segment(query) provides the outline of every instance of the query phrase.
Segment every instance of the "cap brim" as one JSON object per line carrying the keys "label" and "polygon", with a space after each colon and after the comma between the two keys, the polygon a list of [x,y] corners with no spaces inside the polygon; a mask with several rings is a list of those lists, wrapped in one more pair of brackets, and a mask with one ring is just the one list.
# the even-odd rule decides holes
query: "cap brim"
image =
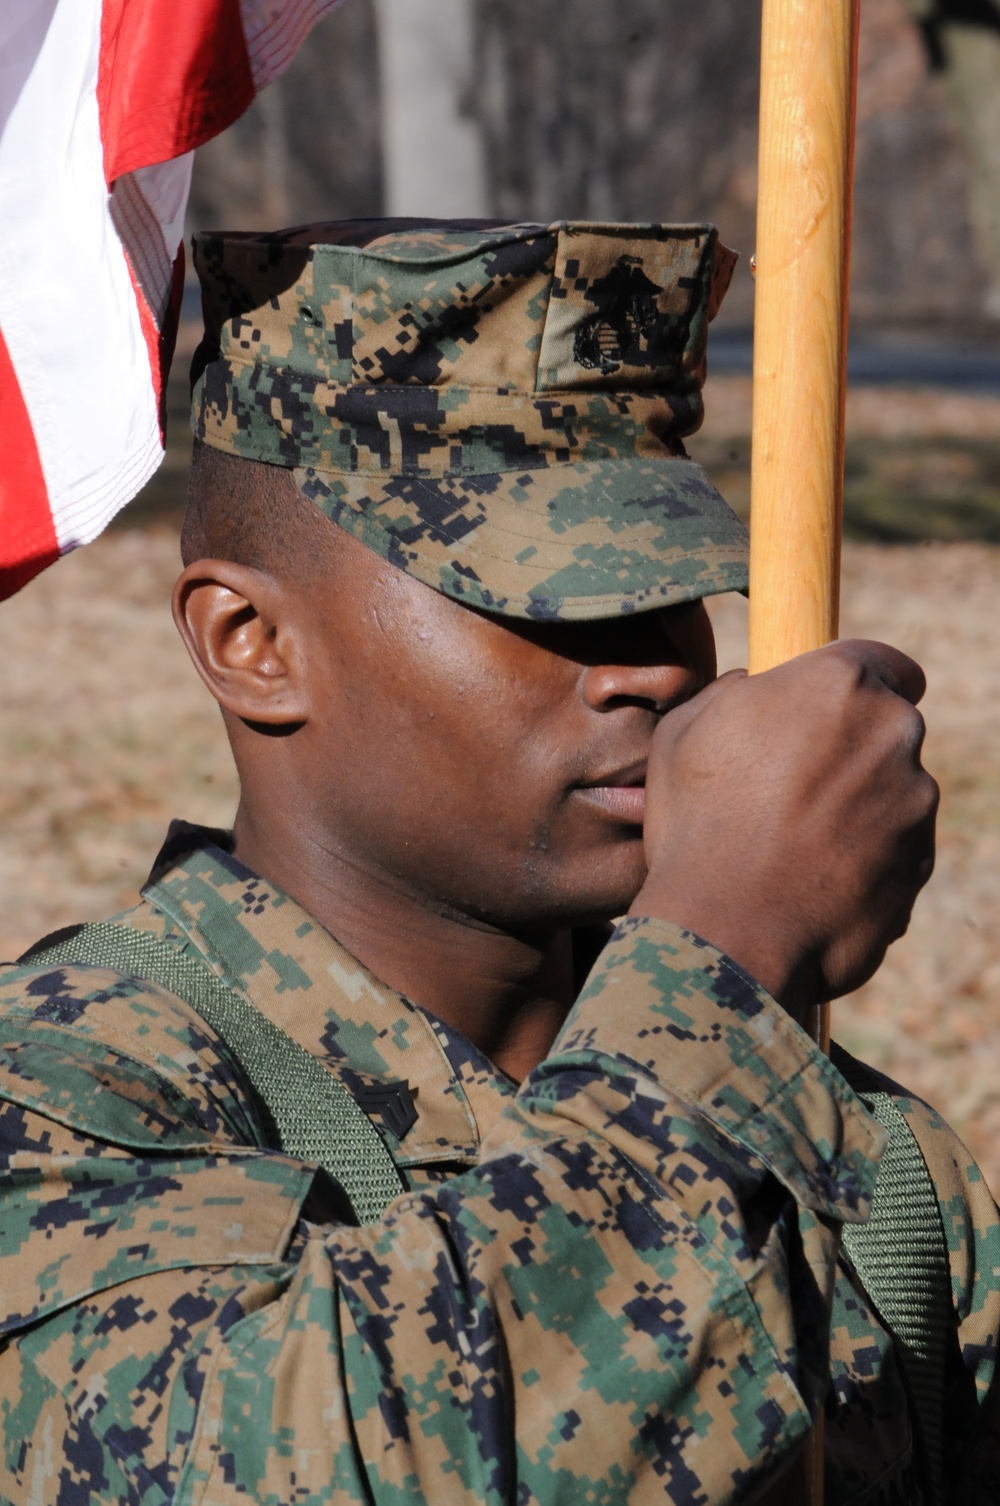
{"label": "cap brim", "polygon": [[388,476],[298,468],[293,472],[300,490],[341,527],[407,573],[460,602],[492,613],[536,620],[582,620],[612,617],[747,589],[748,533],[698,464],[686,459],[663,457],[560,463],[537,469],[472,476],[420,477]]}

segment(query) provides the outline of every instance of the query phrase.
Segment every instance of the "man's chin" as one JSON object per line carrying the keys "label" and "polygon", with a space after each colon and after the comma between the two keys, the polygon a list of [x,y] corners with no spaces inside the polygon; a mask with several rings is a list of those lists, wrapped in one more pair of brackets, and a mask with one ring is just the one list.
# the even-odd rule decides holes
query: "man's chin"
{"label": "man's chin", "polygon": [[614,922],[626,913],[644,883],[647,871],[640,842],[621,843],[618,853],[612,854],[605,849],[573,866],[567,877],[563,924],[573,927]]}
{"label": "man's chin", "polygon": [[631,874],[625,879],[566,895],[562,904],[549,910],[550,922],[562,929],[573,929],[588,926],[613,924],[626,914],[644,882],[645,870],[644,865],[640,872]]}
{"label": "man's chin", "polygon": [[609,924],[626,914],[645,880],[646,869],[640,840],[617,844],[613,852],[605,845],[575,844],[571,850],[558,853],[551,844],[544,854],[535,850],[514,869],[506,867],[506,881],[498,888],[495,880],[505,877],[499,869],[480,890],[477,903],[468,890],[452,899],[455,910],[492,927],[513,934],[537,936],[585,926]]}

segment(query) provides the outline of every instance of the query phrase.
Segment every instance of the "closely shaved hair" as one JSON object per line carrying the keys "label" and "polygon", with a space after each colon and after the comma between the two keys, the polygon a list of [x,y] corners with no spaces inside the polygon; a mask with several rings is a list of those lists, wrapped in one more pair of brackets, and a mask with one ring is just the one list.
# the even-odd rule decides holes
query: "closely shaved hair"
{"label": "closely shaved hair", "polygon": [[256,568],[285,579],[297,580],[312,577],[322,570],[336,544],[337,526],[300,492],[290,471],[284,468],[244,459],[196,440],[192,456],[186,511],[181,537],[181,553],[185,566],[201,558],[217,558]]}

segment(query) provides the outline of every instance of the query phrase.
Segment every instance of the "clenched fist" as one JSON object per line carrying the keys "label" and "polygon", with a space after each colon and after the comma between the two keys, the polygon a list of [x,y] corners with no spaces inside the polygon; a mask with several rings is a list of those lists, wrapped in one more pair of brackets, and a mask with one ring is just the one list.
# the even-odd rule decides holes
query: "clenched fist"
{"label": "clenched fist", "polygon": [[666,714],[654,735],[648,769],[644,838],[649,873],[629,913],[656,916],[681,924],[725,951],[798,1017],[812,1004],[851,991],[874,973],[891,942],[905,932],[915,897],[932,872],[938,787],[919,762],[925,723],[915,707],[926,686],[921,668],[900,652],[872,641],[850,640],[829,645],[750,679],[740,672],[724,676],[687,703]]}

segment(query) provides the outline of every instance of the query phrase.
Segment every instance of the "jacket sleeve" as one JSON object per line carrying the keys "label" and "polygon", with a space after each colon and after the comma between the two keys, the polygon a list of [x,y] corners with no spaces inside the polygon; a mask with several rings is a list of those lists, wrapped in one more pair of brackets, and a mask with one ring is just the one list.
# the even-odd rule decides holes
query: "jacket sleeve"
{"label": "jacket sleeve", "polygon": [[50,1466],[78,1488],[39,1499],[281,1503],[325,1501],[403,1502],[748,1501],[805,1434],[826,1374],[825,1342],[840,1223],[866,1216],[883,1136],[840,1076],[769,997],[715,949],[663,922],[626,921],[607,946],[551,1053],[525,1083],[484,1143],[479,1165],[436,1188],[399,1198],[379,1224],[359,1230],[304,1217],[280,1259],[264,1265],[159,1272],[64,1310],[17,1341],[18,1385],[29,1392],[15,1427],[8,1407],[6,1444],[26,1499]]}

